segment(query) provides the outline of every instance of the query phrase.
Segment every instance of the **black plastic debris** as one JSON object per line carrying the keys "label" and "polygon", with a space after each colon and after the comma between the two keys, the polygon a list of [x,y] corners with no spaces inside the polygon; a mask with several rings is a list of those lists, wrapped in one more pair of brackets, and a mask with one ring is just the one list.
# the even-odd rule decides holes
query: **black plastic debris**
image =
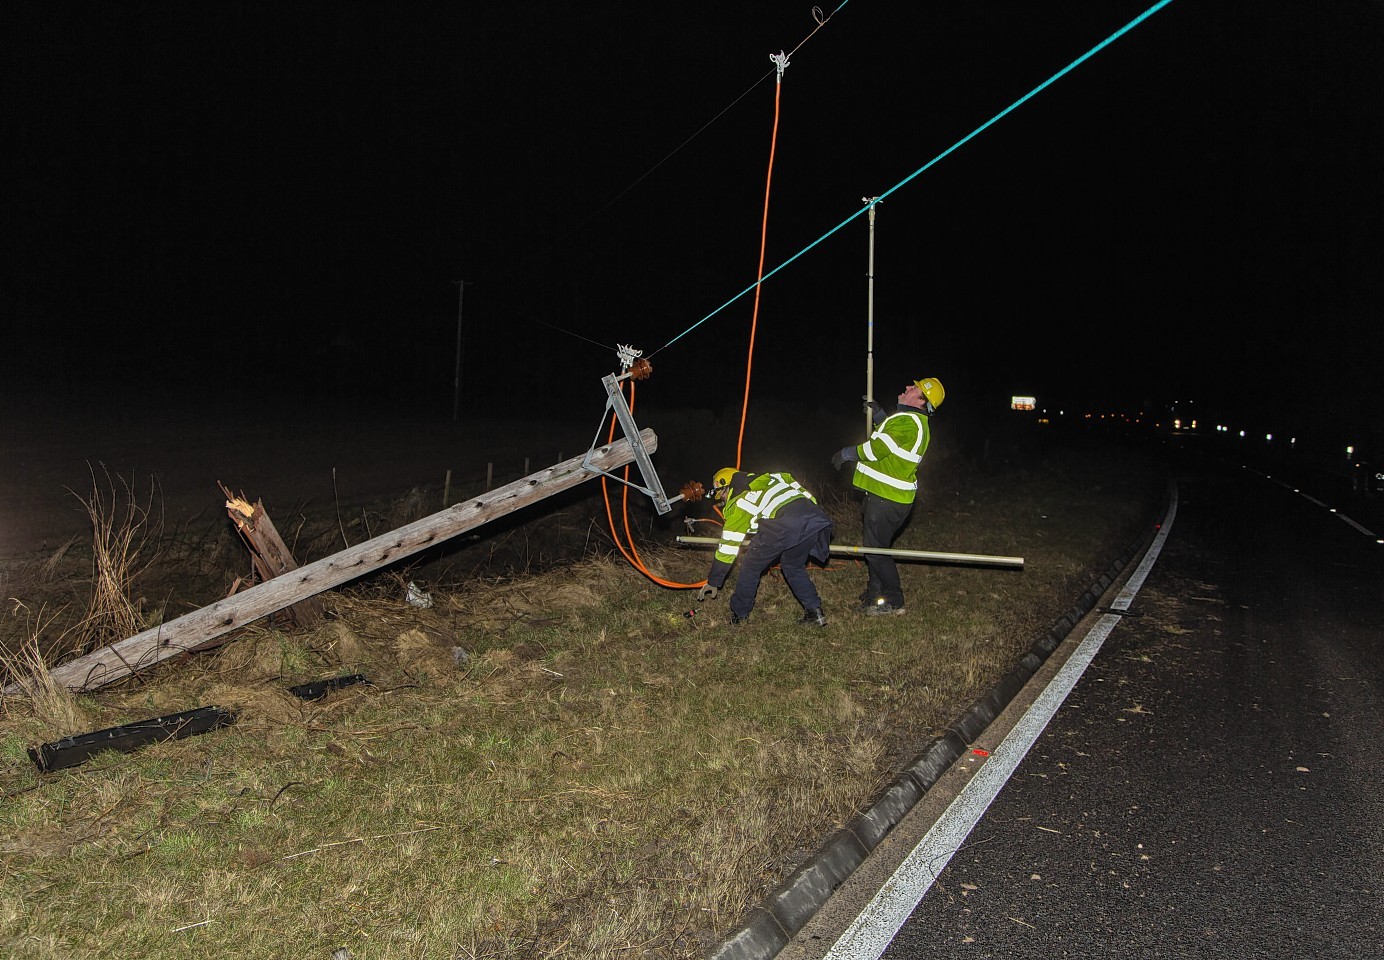
{"label": "black plastic debris", "polygon": [[234,723],[236,719],[235,714],[220,707],[210,706],[65,738],[28,749],[28,755],[42,773],[77,765],[106,750],[129,752],[150,744],[200,734]]}
{"label": "black plastic debris", "polygon": [[364,675],[354,674],[289,687],[289,693],[304,700],[317,700],[336,690],[360,683],[370,683]]}

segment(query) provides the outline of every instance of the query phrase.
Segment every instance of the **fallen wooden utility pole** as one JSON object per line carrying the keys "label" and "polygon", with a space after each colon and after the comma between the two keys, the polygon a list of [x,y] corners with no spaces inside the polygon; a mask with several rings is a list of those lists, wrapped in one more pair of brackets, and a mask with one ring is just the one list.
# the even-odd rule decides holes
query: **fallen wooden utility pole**
{"label": "fallen wooden utility pole", "polygon": [[[896,559],[924,561],[1021,569],[1024,565],[1024,558],[1017,557],[938,552],[896,548],[880,548],[832,544],[829,549],[832,554],[845,555],[887,555]],[[679,543],[703,546],[714,546],[720,542],[718,538],[687,536],[678,536],[675,540]]]}
{"label": "fallen wooden utility pole", "polygon": [[[78,692],[108,684],[338,585],[357,578],[509,513],[599,476],[583,465],[608,472],[635,460],[635,451],[628,437],[486,493],[485,494],[266,581],[251,588],[49,670],[54,682]],[[644,452],[657,450],[657,436],[650,428],[638,431]],[[24,694],[27,685],[22,681],[4,687],[5,695]]]}

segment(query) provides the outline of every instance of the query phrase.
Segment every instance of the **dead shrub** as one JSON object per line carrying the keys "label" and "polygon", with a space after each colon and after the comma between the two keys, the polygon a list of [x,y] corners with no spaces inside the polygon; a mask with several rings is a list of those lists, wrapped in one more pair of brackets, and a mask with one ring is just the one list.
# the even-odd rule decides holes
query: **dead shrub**
{"label": "dead shrub", "polygon": [[76,632],[86,653],[140,633],[148,624],[135,599],[134,582],[156,559],[158,541],[162,531],[162,513],[156,498],[157,484],[152,479],[148,495],[141,501],[134,483],[111,473],[101,464],[99,477],[96,468],[91,468],[92,492],[88,498],[81,498],[92,526],[92,583],[87,612]]}

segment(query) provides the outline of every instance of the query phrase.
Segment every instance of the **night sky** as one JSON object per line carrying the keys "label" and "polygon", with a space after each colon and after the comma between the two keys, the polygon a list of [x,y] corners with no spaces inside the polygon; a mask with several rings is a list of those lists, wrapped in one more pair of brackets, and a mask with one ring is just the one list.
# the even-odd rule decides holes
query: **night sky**
{"label": "night sky", "polygon": [[[783,79],[767,232],[766,271],[806,251],[762,286],[755,363],[757,395],[809,400],[814,408],[853,408],[864,389],[869,233],[864,215],[813,243],[1154,4],[1152,0],[976,0],[947,4],[849,0],[815,33],[812,6],[800,3],[608,4],[292,3],[282,5],[15,3],[4,14],[7,155],[6,394],[68,398],[114,390],[166,401],[238,404],[271,393],[289,403],[347,398],[388,412],[451,418],[460,280],[464,280],[463,411],[582,399],[600,409],[617,342],[656,353],[646,404],[723,407],[739,402],[753,295],[717,310],[755,281],[775,104],[772,54],[794,51]],[[1373,424],[1384,281],[1384,6],[1378,0],[1177,0],[894,192],[878,207],[875,236],[876,395],[891,400],[907,377],[940,376],[954,404],[992,405],[1019,391],[1054,405],[1124,406],[1193,399],[1214,415],[1291,421],[1292,430]]]}

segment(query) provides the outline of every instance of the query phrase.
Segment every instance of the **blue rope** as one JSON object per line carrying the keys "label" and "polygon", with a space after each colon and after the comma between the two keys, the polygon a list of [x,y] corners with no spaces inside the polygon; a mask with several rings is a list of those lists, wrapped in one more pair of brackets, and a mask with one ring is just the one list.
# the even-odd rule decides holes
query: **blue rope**
{"label": "blue rope", "polygon": [[836,225],[763,276],[759,281],[751,284],[648,356],[651,357],[671,345],[726,308],[868,211],[875,205],[897,191],[1026,102],[1171,3],[1173,0],[1160,0],[1145,11],[986,121],[899,182]]}

